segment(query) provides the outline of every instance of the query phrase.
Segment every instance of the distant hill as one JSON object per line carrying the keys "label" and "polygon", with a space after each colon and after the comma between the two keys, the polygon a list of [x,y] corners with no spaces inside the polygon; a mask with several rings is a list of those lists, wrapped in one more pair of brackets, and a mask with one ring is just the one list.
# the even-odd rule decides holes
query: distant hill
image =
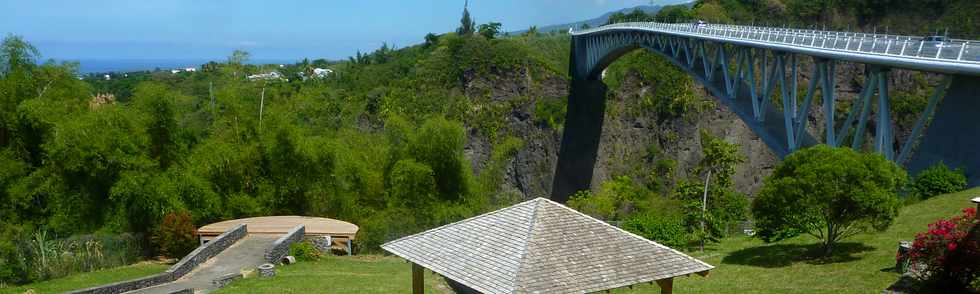
{"label": "distant hill", "polygon": [[[550,25],[538,25],[538,32],[549,32],[557,30],[566,30],[571,27],[578,28],[583,24],[587,24],[592,27],[600,26],[606,24],[610,16],[618,12],[628,13],[638,9],[650,14],[658,13],[665,6],[684,4],[693,4],[695,0],[658,0],[656,5],[644,5],[608,12],[598,17],[592,19],[569,23]],[[510,34],[520,34],[526,32],[526,29],[517,31],[510,32]]]}

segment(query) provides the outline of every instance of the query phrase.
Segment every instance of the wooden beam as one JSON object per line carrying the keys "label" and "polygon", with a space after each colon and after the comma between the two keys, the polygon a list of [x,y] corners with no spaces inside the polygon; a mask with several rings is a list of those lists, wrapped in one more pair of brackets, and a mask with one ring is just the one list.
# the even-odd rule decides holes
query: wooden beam
{"label": "wooden beam", "polygon": [[412,263],[412,282],[413,294],[424,294],[424,269],[419,265],[415,263]]}
{"label": "wooden beam", "polygon": [[710,271],[703,271],[701,272],[697,272],[697,274],[703,277],[708,277],[710,273]]}
{"label": "wooden beam", "polygon": [[673,286],[673,278],[665,278],[667,279],[658,280],[656,281],[661,290],[661,294],[672,294]]}

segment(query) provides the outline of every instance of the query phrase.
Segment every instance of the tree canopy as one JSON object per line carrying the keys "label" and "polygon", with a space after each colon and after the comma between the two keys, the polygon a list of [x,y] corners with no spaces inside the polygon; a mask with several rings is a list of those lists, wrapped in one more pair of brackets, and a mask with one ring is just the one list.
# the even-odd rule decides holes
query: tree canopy
{"label": "tree canopy", "polygon": [[751,209],[757,228],[757,236],[768,242],[774,242],[801,234],[809,234],[823,241],[824,254],[831,254],[835,244],[853,235],[870,230],[885,230],[897,215],[900,204],[898,193],[907,184],[907,174],[901,167],[877,154],[859,153],[849,148],[837,148],[821,145],[798,151],[787,157],[766,180]]}
{"label": "tree canopy", "polygon": [[460,25],[456,31],[457,34],[463,36],[468,36],[473,35],[476,31],[476,22],[472,19],[468,10],[468,0],[464,8],[463,13],[460,21]]}
{"label": "tree canopy", "polygon": [[496,38],[500,31],[502,24],[498,22],[492,22],[480,25],[478,31],[480,35],[488,39],[492,39]]}

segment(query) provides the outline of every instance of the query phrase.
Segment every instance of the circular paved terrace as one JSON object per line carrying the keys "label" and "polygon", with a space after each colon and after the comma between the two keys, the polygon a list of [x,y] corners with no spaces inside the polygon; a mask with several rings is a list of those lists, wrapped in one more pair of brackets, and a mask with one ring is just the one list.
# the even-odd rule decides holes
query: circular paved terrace
{"label": "circular paved terrace", "polygon": [[245,224],[249,234],[267,234],[280,235],[285,234],[298,225],[305,225],[305,235],[322,236],[330,236],[333,238],[344,238],[350,240],[354,239],[359,229],[358,226],[348,222],[327,218],[294,216],[268,216],[266,217],[256,217],[224,221],[207,225],[198,229],[198,235],[205,240],[215,237],[228,230],[240,224]]}

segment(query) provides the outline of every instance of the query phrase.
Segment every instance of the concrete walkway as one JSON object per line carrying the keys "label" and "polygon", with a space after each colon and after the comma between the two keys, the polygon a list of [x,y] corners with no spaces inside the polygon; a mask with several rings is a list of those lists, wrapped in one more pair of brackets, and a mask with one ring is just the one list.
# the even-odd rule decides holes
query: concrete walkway
{"label": "concrete walkway", "polygon": [[216,289],[212,282],[216,278],[229,274],[252,269],[266,262],[263,257],[267,250],[279,236],[271,235],[248,235],[227,249],[175,282],[165,284],[126,293],[157,294],[166,294],[185,289],[194,289],[196,293],[209,292]]}

